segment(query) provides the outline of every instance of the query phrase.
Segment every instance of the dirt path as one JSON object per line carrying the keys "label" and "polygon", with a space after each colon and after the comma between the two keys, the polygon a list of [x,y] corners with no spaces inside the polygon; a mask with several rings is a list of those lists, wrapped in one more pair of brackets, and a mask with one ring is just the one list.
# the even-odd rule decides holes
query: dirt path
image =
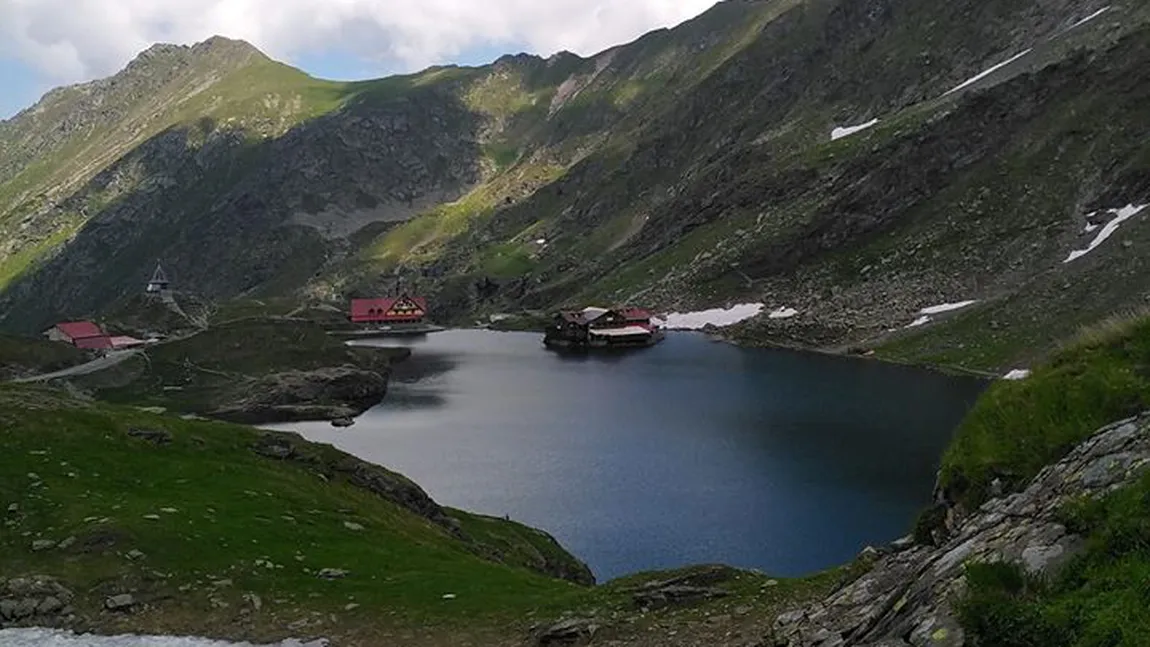
{"label": "dirt path", "polygon": [[134,349],[130,350],[112,351],[106,355],[86,363],[50,373],[11,380],[16,383],[27,383],[44,382],[56,379],[91,374],[117,365],[140,352],[139,350]]}

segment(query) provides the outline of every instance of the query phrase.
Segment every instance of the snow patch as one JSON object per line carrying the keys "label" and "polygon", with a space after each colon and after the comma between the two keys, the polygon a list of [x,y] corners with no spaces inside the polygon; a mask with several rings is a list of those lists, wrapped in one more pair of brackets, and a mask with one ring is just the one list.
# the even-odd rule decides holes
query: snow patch
{"label": "snow patch", "polygon": [[919,327],[928,323],[932,321],[931,317],[927,315],[924,315],[919,317],[906,326],[904,328],[912,328]]}
{"label": "snow patch", "polygon": [[1002,379],[1014,381],[1023,380],[1029,377],[1032,372],[1028,369],[1014,369],[1005,374]]}
{"label": "snow patch", "polygon": [[535,244],[543,246],[542,245],[547,245],[547,240],[544,238],[540,238],[535,240]]}
{"label": "snow patch", "polygon": [[1116,232],[1121,224],[1139,213],[1149,205],[1134,206],[1129,205],[1120,209],[1112,209],[1107,211],[1115,217],[1107,223],[1090,243],[1086,249],[1071,251],[1063,263],[1069,263],[1090,253]]}
{"label": "snow patch", "polygon": [[977,82],[1030,53],[1032,50],[1028,48],[1019,54],[1001,63],[997,64],[974,76],[948,91],[942,96],[946,96],[963,89]]}
{"label": "snow patch", "polygon": [[[69,631],[34,628],[0,630],[0,645],[7,647],[255,647],[249,642],[236,643],[191,637],[122,635],[114,636],[103,636],[88,634],[79,635]],[[319,640],[305,643],[292,639],[277,643],[273,647],[323,647],[327,645],[327,640]]]}
{"label": "snow patch", "polygon": [[1084,18],[1074,23],[1068,29],[1073,29],[1083,25],[1102,15],[1111,9],[1111,7],[1107,6]]}
{"label": "snow patch", "polygon": [[832,130],[831,137],[832,141],[840,139],[872,127],[878,123],[879,119],[875,119],[860,125],[841,127],[837,127]]}
{"label": "snow patch", "polygon": [[768,316],[769,319],[788,319],[798,315],[798,310],[788,307],[781,307],[771,312]]}
{"label": "snow patch", "polygon": [[1099,229],[1100,225],[1094,224],[1087,224],[1084,228],[1084,233],[1091,233]]}
{"label": "snow patch", "polygon": [[670,313],[665,317],[666,328],[674,330],[699,330],[708,325],[723,327],[732,325],[759,315],[764,309],[764,304],[760,303],[736,304],[728,309],[718,308],[695,312],[681,313]]}
{"label": "snow patch", "polygon": [[976,303],[976,300],[969,300],[965,301],[953,303],[948,303],[927,307],[920,310],[920,314],[925,315],[931,315],[944,313],[965,308]]}

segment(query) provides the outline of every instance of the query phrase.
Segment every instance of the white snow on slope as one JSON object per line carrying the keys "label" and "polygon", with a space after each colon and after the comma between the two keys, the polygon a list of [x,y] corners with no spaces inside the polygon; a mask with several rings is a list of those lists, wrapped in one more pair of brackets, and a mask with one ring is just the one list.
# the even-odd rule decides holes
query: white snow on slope
{"label": "white snow on slope", "polygon": [[1023,380],[1029,377],[1032,372],[1028,369],[1014,369],[1005,374],[1002,379],[1014,381]]}
{"label": "white snow on slope", "polygon": [[1068,29],[1073,29],[1083,25],[1091,21],[1105,13],[1111,9],[1110,5],[1099,10],[1083,19],[1078,21],[1069,27]]}
{"label": "white snow on slope", "polygon": [[698,330],[710,325],[721,327],[732,325],[759,315],[764,309],[764,303],[750,303],[748,304],[738,304],[726,309],[719,308],[696,312],[682,313],[671,313],[666,316],[665,322],[668,329],[679,330]]}
{"label": "white snow on slope", "polygon": [[878,123],[879,119],[874,119],[866,123],[854,126],[837,127],[832,130],[831,137],[832,141],[840,139],[872,127]]}
{"label": "white snow on slope", "polygon": [[920,314],[925,315],[934,315],[961,309],[977,303],[977,300],[968,300],[960,302],[941,304],[939,305],[927,307],[920,310]]}
{"label": "white snow on slope", "polygon": [[1129,205],[1120,209],[1113,209],[1108,211],[1115,216],[1111,221],[1107,223],[1091,242],[1086,249],[1071,251],[1064,263],[1069,263],[1090,253],[1100,245],[1115,232],[1123,222],[1133,217],[1150,205],[1143,205],[1139,206]]}
{"label": "white snow on slope", "polygon": [[[0,644],[4,647],[254,647],[250,642],[235,643],[190,637],[121,635],[117,636],[101,636],[89,634],[78,635],[72,632],[37,628],[9,629],[0,630]],[[325,639],[306,643],[295,640],[288,640],[280,643],[275,643],[274,647],[322,647],[328,643]]]}
{"label": "white snow on slope", "polygon": [[781,307],[771,312],[768,316],[769,319],[789,319],[799,314],[798,310],[788,307]]}
{"label": "white snow on slope", "polygon": [[912,328],[921,326],[931,322],[933,320],[931,315],[936,315],[965,308],[976,303],[976,299],[952,303],[946,303],[922,308],[919,312],[920,316],[910,323],[904,328]]}
{"label": "white snow on slope", "polygon": [[1019,54],[1001,63],[995,65],[967,80],[947,92],[942,96],[946,96],[965,88],[992,74],[1002,68],[1016,61],[1033,51],[1029,48]]}

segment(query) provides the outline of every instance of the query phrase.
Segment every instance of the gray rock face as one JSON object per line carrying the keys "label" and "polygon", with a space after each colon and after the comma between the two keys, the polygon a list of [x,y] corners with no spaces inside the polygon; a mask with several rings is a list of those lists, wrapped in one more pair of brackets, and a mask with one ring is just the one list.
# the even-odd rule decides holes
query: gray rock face
{"label": "gray rock face", "polygon": [[965,589],[964,568],[965,562],[1006,560],[1023,564],[1030,571],[1043,574],[1054,573],[1083,548],[1084,538],[1070,533],[1055,517],[1064,502],[1083,496],[1098,497],[1132,482],[1150,466],[1150,415],[1106,426],[1060,461],[1044,469],[1023,492],[986,502],[977,512],[961,523],[953,537],[941,547],[916,546],[882,556],[871,571],[818,603],[777,617],[772,643],[780,647],[894,646],[935,647],[964,645],[964,634],[955,616],[954,601]]}

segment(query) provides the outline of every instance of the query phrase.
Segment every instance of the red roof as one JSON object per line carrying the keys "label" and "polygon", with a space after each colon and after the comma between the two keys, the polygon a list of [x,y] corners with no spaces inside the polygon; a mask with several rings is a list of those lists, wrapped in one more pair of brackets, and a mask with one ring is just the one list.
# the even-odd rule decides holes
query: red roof
{"label": "red roof", "polygon": [[427,309],[426,299],[419,297],[409,297],[405,295],[394,298],[356,299],[351,300],[351,310],[350,317],[353,322],[361,323],[376,322],[398,322],[415,321],[421,319],[426,315]]}
{"label": "red roof", "polygon": [[112,347],[117,349],[138,346],[146,344],[148,342],[129,336],[111,336],[109,340]]}
{"label": "red roof", "polygon": [[94,323],[86,321],[78,322],[65,322],[55,325],[59,330],[73,340],[77,340],[86,338],[106,336],[103,330]]}
{"label": "red roof", "polygon": [[113,346],[111,338],[105,335],[74,339],[74,344],[77,348],[93,350],[94,349],[111,349]]}

